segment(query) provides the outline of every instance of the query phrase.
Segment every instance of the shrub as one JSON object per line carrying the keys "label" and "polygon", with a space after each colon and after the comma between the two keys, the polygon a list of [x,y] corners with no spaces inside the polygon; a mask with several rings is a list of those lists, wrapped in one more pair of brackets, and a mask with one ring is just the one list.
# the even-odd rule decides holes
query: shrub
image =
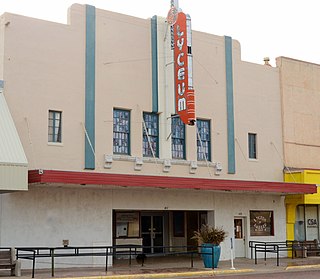
{"label": "shrub", "polygon": [[197,240],[199,245],[203,243],[210,243],[215,245],[219,245],[220,243],[224,241],[227,236],[227,232],[221,227],[217,227],[217,228],[209,226],[210,225],[205,224],[204,226],[203,224],[199,230],[194,232],[194,236],[191,238]]}

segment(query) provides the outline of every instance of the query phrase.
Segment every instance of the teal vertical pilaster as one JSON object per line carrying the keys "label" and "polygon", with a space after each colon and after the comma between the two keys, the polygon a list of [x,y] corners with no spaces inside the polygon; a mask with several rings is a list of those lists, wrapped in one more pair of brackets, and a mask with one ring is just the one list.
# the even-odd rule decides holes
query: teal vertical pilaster
{"label": "teal vertical pilaster", "polygon": [[232,38],[225,35],[225,53],[226,75],[226,90],[227,112],[227,132],[228,154],[228,174],[235,174],[236,171],[235,166],[235,146],[234,123],[234,113],[233,90],[233,72],[232,49]]}
{"label": "teal vertical pilaster", "polygon": [[158,111],[158,57],[157,36],[157,16],[153,16],[151,19],[151,41],[152,61],[152,112],[157,113]]}
{"label": "teal vertical pilaster", "polygon": [[95,169],[95,45],[96,33],[95,35],[96,27],[96,11],[94,6],[86,5],[86,37],[85,60],[85,127],[86,131],[85,142],[85,169]]}

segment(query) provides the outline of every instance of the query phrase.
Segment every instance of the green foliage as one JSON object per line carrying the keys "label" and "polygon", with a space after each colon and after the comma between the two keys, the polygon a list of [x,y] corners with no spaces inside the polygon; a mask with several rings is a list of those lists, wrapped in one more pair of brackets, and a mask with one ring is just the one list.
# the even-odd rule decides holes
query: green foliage
{"label": "green foliage", "polygon": [[222,242],[224,241],[227,236],[227,232],[221,227],[214,228],[206,224],[204,226],[203,224],[199,230],[194,232],[194,236],[191,238],[197,240],[199,245],[203,243],[208,243],[218,245]]}

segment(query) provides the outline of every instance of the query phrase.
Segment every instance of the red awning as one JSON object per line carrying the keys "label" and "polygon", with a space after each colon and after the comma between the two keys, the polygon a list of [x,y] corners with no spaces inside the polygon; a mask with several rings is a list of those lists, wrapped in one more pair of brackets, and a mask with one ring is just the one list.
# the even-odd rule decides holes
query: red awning
{"label": "red awning", "polygon": [[255,181],[233,180],[220,179],[171,177],[165,176],[132,175],[124,174],[115,174],[91,172],[78,172],[68,171],[46,170],[31,170],[29,172],[28,183],[66,184],[93,185],[125,186],[126,187],[140,187],[176,189],[191,189],[204,190],[254,192],[293,194],[309,194],[317,192],[316,185],[311,184],[276,182]]}

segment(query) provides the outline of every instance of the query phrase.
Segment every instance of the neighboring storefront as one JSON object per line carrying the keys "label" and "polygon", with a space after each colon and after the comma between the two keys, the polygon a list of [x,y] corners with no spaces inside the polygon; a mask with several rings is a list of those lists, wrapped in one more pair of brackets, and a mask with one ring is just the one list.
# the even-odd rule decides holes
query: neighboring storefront
{"label": "neighboring storefront", "polygon": [[[284,181],[289,182],[320,185],[320,166],[319,162],[320,152],[320,136],[319,121],[320,113],[319,109],[320,95],[320,65],[314,63],[286,57],[277,57],[276,62],[280,76],[280,91],[282,107],[283,158],[284,166]],[[319,239],[319,216],[320,194],[319,187],[317,187],[317,193],[313,194],[290,195],[285,197],[285,201],[287,213],[286,221],[287,235],[287,240],[310,240]]]}
{"label": "neighboring storefront", "polygon": [[[319,187],[317,188],[318,194],[292,195],[286,196],[285,200],[287,212],[287,239],[290,240],[300,240],[298,241],[320,239],[319,230],[320,194]],[[294,171],[285,173],[285,181],[290,182],[312,184],[320,184],[320,170],[302,170],[300,171]]]}

